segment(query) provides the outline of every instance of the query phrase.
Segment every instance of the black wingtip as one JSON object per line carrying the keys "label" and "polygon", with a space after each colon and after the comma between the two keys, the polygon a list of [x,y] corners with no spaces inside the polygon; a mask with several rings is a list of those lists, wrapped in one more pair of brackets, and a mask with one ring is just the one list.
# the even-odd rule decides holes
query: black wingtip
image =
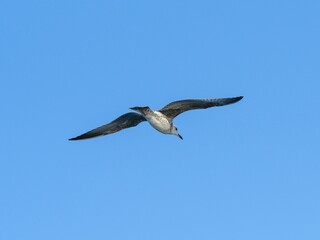
{"label": "black wingtip", "polygon": [[78,137],[76,137],[68,139],[69,141],[80,140]]}
{"label": "black wingtip", "polygon": [[89,138],[91,138],[83,135],[81,135],[73,138],[67,139],[70,141],[80,140],[84,140]]}
{"label": "black wingtip", "polygon": [[232,98],[231,99],[231,103],[235,103],[243,99],[244,96],[240,96]]}

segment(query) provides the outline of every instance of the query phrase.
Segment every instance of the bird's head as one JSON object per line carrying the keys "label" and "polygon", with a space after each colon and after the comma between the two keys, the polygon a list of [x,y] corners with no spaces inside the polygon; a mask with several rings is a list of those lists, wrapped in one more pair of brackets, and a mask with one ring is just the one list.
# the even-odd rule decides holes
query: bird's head
{"label": "bird's head", "polygon": [[178,136],[182,141],[183,139],[183,138],[179,133],[177,127],[173,124],[172,123],[171,134]]}

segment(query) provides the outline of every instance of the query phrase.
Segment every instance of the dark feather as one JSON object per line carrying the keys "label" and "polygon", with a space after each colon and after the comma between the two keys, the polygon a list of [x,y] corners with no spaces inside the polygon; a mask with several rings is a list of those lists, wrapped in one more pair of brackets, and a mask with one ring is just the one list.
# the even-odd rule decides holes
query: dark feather
{"label": "dark feather", "polygon": [[110,134],[117,132],[123,129],[133,127],[146,120],[143,116],[137,113],[130,112],[123,115],[119,117],[113,121],[107,124],[87,132],[81,135],[74,138],[68,139],[71,140],[79,140],[91,138]]}
{"label": "dark feather", "polygon": [[234,103],[239,101],[244,97],[242,96],[238,97],[230,98],[228,98],[202,99],[192,99],[176,101],[171,103],[167,105],[158,111],[160,112],[167,116],[168,118],[172,119],[179,115],[180,114],[186,111],[198,109],[204,109],[217,106],[222,106]]}

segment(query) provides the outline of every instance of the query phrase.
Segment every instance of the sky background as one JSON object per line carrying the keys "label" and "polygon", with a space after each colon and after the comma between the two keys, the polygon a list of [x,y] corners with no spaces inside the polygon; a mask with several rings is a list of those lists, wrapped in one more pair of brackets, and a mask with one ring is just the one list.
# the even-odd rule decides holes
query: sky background
{"label": "sky background", "polygon": [[[320,126],[320,13],[320,2],[315,0],[209,1],[39,1],[26,1],[2,0],[0,4],[0,90],[1,112],[0,165],[0,240],[55,240],[74,239],[151,240],[192,239],[249,240],[320,239]],[[244,95],[244,100],[230,106],[188,112],[176,118],[175,123],[184,139],[158,133],[146,123],[105,137],[73,142],[67,140],[110,121],[129,111],[129,107],[147,105],[156,110],[175,99],[233,97]]]}

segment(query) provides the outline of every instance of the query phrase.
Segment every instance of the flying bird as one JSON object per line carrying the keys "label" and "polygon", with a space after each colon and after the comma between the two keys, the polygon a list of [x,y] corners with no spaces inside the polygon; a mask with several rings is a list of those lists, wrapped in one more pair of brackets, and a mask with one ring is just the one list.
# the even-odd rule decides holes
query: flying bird
{"label": "flying bird", "polygon": [[124,129],[136,126],[140,123],[144,121],[148,121],[151,126],[160,132],[164,134],[170,134],[178,136],[181,139],[183,139],[179,133],[177,127],[173,123],[173,119],[180,114],[186,111],[198,109],[204,109],[217,106],[222,106],[238,102],[244,97],[239,95],[239,97],[227,98],[201,99],[191,99],[175,101],[170,103],[159,110],[155,111],[151,109],[147,106],[143,107],[135,107],[129,108],[137,112],[130,112],[122,115],[116,119],[109,123],[100,127],[94,129],[76,137],[69,139],[70,140],[80,140],[92,138],[106,135],[114,133]]}

